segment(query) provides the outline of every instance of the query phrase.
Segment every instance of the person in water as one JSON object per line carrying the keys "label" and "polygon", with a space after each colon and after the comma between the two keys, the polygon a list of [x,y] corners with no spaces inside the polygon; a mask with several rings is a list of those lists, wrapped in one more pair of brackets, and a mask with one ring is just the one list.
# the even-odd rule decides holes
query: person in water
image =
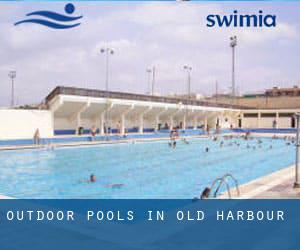
{"label": "person in water", "polygon": [[211,191],[212,190],[208,187],[206,187],[203,191],[200,197],[200,199],[208,199]]}
{"label": "person in water", "polygon": [[91,173],[89,182],[94,183],[96,182],[96,177],[93,173],[92,175]]}
{"label": "person in water", "polygon": [[209,150],[209,147],[206,147],[205,149],[205,153],[206,151],[208,154]]}
{"label": "person in water", "polygon": [[182,141],[186,144],[190,144],[189,141],[188,142],[186,138],[183,138]]}
{"label": "person in water", "polygon": [[118,184],[112,184],[106,185],[107,188],[111,188],[118,189],[122,188],[124,185],[125,184],[121,184],[117,183]]}

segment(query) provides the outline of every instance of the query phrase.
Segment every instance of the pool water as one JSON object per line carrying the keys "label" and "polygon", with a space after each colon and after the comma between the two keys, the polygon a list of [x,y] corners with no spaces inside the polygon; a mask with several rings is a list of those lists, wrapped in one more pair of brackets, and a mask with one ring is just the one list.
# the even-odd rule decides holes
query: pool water
{"label": "pool water", "polygon": [[[261,148],[259,148],[258,139],[247,140],[234,138],[230,140],[219,139],[217,142],[210,139],[196,139],[190,140],[188,145],[179,140],[175,149],[169,147],[167,141],[92,146],[49,149],[5,151],[0,152],[0,194],[21,198],[192,198],[199,195],[206,186],[210,186],[214,179],[230,172],[242,184],[293,164],[295,156],[295,146],[286,144],[283,139],[262,138]],[[90,174],[96,175],[97,183],[89,183],[85,181],[89,179]],[[114,189],[111,184],[124,184]],[[224,146],[220,147],[220,140],[224,140]],[[209,152],[205,152],[205,147],[209,147]]]}

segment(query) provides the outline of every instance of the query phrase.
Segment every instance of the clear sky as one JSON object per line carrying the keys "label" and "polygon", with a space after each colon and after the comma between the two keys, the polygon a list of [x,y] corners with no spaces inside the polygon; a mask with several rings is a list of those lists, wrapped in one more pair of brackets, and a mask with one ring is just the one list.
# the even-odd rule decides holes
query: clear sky
{"label": "clear sky", "polygon": [[[16,21],[23,19],[27,13],[37,10],[50,10],[63,13],[65,3],[61,2],[50,3],[18,2],[6,3],[0,1],[0,106],[7,106],[10,102],[10,83],[7,72],[12,69],[17,70],[16,89],[16,99],[18,104],[40,102],[50,90],[59,85],[104,89],[105,83],[105,66],[104,55],[99,52],[101,47],[107,44],[115,49],[115,53],[111,58],[109,90],[144,93],[148,90],[146,68],[155,65],[157,69],[156,92],[163,94],[186,92],[185,73],[182,68],[186,63],[192,66],[192,91],[204,94],[213,94],[215,87],[215,80],[219,81],[220,92],[228,92],[231,80],[231,51],[229,45],[229,36],[238,35],[238,43],[236,57],[236,81],[239,91],[243,93],[257,91],[276,85],[281,86],[292,86],[300,83],[299,57],[300,51],[300,2],[266,2],[236,3],[216,2],[212,3],[148,2],[117,2],[113,3],[103,2],[94,3],[88,2],[75,3],[76,9],[74,15],[83,15],[82,23],[79,27],[68,30],[54,30],[33,24],[13,25]],[[277,28],[206,28],[206,18],[207,14],[231,14],[235,9],[242,13],[256,13],[260,10],[277,16]]]}

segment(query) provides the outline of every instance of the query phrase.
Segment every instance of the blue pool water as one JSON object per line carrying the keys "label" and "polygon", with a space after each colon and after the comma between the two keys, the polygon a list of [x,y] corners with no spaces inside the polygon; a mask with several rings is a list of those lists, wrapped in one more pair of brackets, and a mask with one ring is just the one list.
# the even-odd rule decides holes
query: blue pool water
{"label": "blue pool water", "polygon": [[[275,140],[264,138],[261,149],[258,146],[256,138],[248,141],[241,139],[224,140],[224,147],[220,147],[220,141],[215,141],[208,139],[191,139],[189,146],[179,140],[175,149],[170,148],[167,141],[128,144],[106,145],[83,147],[57,148],[53,150],[42,149],[34,150],[4,151],[0,152],[0,194],[21,198],[192,198],[199,195],[203,188],[210,185],[215,178],[227,173],[233,174],[238,180],[242,184],[293,164],[295,149],[293,145],[288,146],[284,140],[279,139]],[[84,182],[89,178],[91,172],[97,176],[97,183]],[[125,184],[120,188],[111,188],[110,184]],[[209,147],[209,152],[205,153],[205,147]],[[240,146],[235,145],[235,140]],[[246,148],[248,143],[251,148]],[[271,150],[269,145],[273,145]]]}

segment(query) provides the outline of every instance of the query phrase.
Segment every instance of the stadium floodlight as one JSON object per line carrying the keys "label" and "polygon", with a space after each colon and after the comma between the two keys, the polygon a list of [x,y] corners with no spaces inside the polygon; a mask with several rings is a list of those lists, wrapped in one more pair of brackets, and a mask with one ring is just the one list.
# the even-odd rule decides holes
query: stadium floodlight
{"label": "stadium floodlight", "polygon": [[[106,62],[105,60],[106,66],[106,72],[105,81],[106,99],[107,99],[106,101],[107,103],[105,115],[105,121],[106,125],[105,126],[106,128],[104,129],[108,135],[108,122],[109,118],[108,115],[108,111],[107,111],[110,104],[109,103],[109,68],[109,56],[114,54],[115,53],[113,49],[109,47],[103,47],[105,48],[101,48],[100,51],[102,54],[106,54],[105,55]],[[106,140],[108,140],[108,137],[106,137]]]}
{"label": "stadium floodlight", "polygon": [[105,86],[107,93],[109,89],[109,82],[108,84],[109,80],[109,55],[113,55],[115,53],[113,49],[108,47],[104,47],[106,48],[102,48],[101,47],[100,52],[105,54],[106,58],[106,69]]}

